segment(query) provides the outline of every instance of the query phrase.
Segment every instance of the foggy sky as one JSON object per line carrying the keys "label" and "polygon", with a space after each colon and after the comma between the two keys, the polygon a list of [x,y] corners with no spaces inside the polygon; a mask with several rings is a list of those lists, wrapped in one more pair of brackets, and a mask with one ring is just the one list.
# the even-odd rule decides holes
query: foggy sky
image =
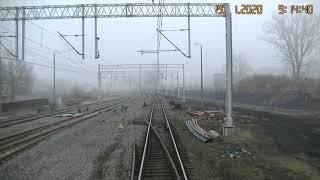
{"label": "foggy sky", "polygon": [[[125,64],[156,63],[156,54],[146,54],[142,56],[135,51],[143,49],[152,50],[156,49],[156,18],[119,18],[115,19],[98,19],[98,24],[99,48],[101,57],[98,61],[93,58],[94,50],[94,32],[93,19],[86,19],[86,52],[87,59],[83,60],[71,50],[61,39],[56,36],[56,30],[66,34],[81,34],[81,19],[61,20],[37,20],[32,22],[49,30],[51,33],[43,31],[42,41],[44,45],[65,53],[65,56],[73,58],[72,62],[61,57],[57,56],[57,64],[62,67],[71,66],[77,67],[79,71],[87,70],[89,73],[78,74],[69,72],[59,71],[57,74],[57,79],[61,78],[71,80],[70,83],[79,82],[84,82],[96,86],[97,64]],[[278,4],[307,4],[312,3],[314,6],[314,16],[317,12],[320,3],[310,0],[301,0],[297,1],[291,0],[231,0],[220,1],[205,0],[201,1],[164,1],[167,2],[198,2],[205,3],[231,2],[233,34],[233,52],[242,54],[247,56],[249,63],[257,73],[267,73],[271,71],[282,70],[277,51],[269,44],[262,40],[265,35],[263,27],[266,22],[271,20],[272,15],[278,12],[277,10]],[[186,75],[187,85],[196,84],[200,76],[200,58],[199,47],[192,44],[197,43],[202,43],[204,50],[203,58],[205,82],[210,83],[213,73],[220,73],[225,71],[225,22],[224,18],[191,18],[192,59],[188,59],[178,53],[160,53],[160,63],[186,64]],[[0,6],[13,6],[71,4],[142,2],[151,2],[151,0],[117,1],[105,0],[94,0],[90,1],[82,0],[57,0],[53,1],[45,0],[26,0],[22,1],[6,0],[0,0]],[[51,65],[52,63],[52,52],[26,40],[26,48],[42,55],[40,57],[31,52],[26,53],[26,60]],[[234,6],[244,4],[263,4],[263,15],[236,15],[234,12]],[[167,18],[163,17],[163,29],[172,29],[187,28],[187,18]],[[166,35],[186,52],[188,47],[187,42],[187,32],[167,32]],[[41,41],[41,31],[39,28],[27,21],[26,24],[26,36],[38,42]],[[38,78],[48,80],[48,85],[52,77],[51,70],[38,67],[34,67],[35,74],[37,74]],[[74,44],[77,49],[81,50],[81,38],[72,38],[67,38]],[[161,49],[174,49],[163,37],[161,43]],[[14,22],[0,22],[0,26],[4,26],[14,31]],[[14,49],[14,43],[13,39],[8,39],[11,43],[11,48]],[[6,30],[0,28],[0,34]]]}

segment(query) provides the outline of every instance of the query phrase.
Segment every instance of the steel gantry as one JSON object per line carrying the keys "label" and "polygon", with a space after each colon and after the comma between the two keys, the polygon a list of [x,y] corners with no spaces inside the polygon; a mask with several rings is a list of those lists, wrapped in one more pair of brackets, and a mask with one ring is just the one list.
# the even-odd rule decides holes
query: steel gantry
{"label": "steel gantry", "polygon": [[16,55],[18,55],[19,48],[18,45],[18,41],[19,21],[22,21],[22,59],[24,59],[25,29],[25,20],[66,19],[82,18],[82,59],[85,55],[85,40],[84,36],[85,32],[85,18],[94,18],[94,30],[95,58],[99,58],[98,43],[98,18],[109,18],[132,17],[157,17],[159,14],[161,5],[161,16],[166,17],[226,17],[225,7],[229,4],[203,3],[166,3],[162,4],[152,3],[128,3],[124,4],[90,4],[68,5],[58,5],[36,6],[5,7],[0,7],[0,21],[15,21],[16,41]]}
{"label": "steel gantry", "polygon": [[90,4],[68,5],[57,5],[35,6],[7,7],[0,7],[0,21],[28,20],[60,19],[81,18],[105,18],[128,17],[157,17],[159,13],[159,5],[162,9],[162,15],[165,17],[185,17],[189,16],[194,17],[224,17],[225,15],[224,6],[229,4],[205,3],[166,3],[162,4],[152,3],[128,3],[124,4]]}
{"label": "steel gantry", "polygon": [[[185,83],[184,68],[184,64],[130,64],[115,64],[113,65],[98,65],[98,85],[101,90],[102,79],[110,79],[113,75],[120,76],[129,76],[127,75],[134,77],[137,75],[139,76],[139,89],[141,93],[142,91],[142,78],[143,72],[155,72],[159,69],[162,76],[165,81],[165,90],[167,95],[167,82],[169,79],[169,74],[174,74],[179,77],[179,72],[183,73],[182,74],[182,99],[185,100]],[[179,85],[178,78],[177,83],[177,87],[179,91]],[[178,92],[178,97],[180,97],[179,94]]]}
{"label": "steel gantry", "polygon": [[[160,4],[156,3],[127,3],[125,4],[91,4],[69,5],[58,5],[36,6],[4,7],[0,8],[0,21],[15,21],[16,39],[16,54],[18,59],[19,54],[18,39],[19,21],[22,21],[22,57],[24,58],[25,21],[28,20],[63,19],[82,18],[82,34],[84,35],[84,26],[85,18],[94,18],[95,22],[94,24],[95,34],[94,43],[95,41],[95,57],[99,58],[98,46],[97,25],[97,18],[144,17],[156,17],[160,14],[164,17],[221,17],[225,18],[226,34],[226,104],[226,115],[224,133],[227,135],[229,131],[233,133],[232,104],[232,29],[230,5],[229,3],[167,3]],[[84,52],[84,36],[82,37],[82,49]]]}

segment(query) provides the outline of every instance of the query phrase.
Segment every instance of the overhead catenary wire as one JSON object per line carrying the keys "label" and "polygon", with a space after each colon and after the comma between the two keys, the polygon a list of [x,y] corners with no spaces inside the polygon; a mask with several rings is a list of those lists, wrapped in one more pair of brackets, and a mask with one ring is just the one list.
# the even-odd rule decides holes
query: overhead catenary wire
{"label": "overhead catenary wire", "polygon": [[[28,54],[34,57],[34,55],[35,55],[44,59],[50,59],[51,57],[51,56],[49,57],[42,55],[37,52],[34,52],[37,51],[38,51],[37,49],[33,48],[27,46],[26,50],[24,51]],[[61,64],[67,66],[71,68],[80,69],[77,67],[66,64]],[[80,68],[84,70],[84,72],[86,72],[94,71],[94,69],[91,70]],[[65,62],[60,59],[56,57],[56,59],[60,62]],[[10,41],[6,41],[9,43],[10,43]],[[47,62],[50,63],[52,62]],[[32,49],[33,49],[32,51],[31,48]],[[35,50],[35,51],[33,51],[33,50]],[[92,73],[94,72],[90,72]]]}
{"label": "overhead catenary wire", "polygon": [[[36,54],[33,52],[29,50],[24,51],[31,56],[36,59],[40,58],[42,59],[46,59],[49,57],[46,57]],[[59,64],[56,65],[66,66],[70,68],[77,69],[77,67],[65,64],[63,64],[60,62],[55,62]],[[86,72],[88,72],[87,70]],[[57,58],[56,59],[57,61]]]}
{"label": "overhead catenary wire", "polygon": [[[34,62],[28,61],[24,61],[20,59],[6,57],[4,56],[0,56],[1,59],[9,61],[13,61],[19,63],[27,64],[35,66],[45,67],[46,68],[51,68],[52,70],[53,66],[42,64],[41,64]],[[64,67],[59,67],[58,70],[62,70],[66,71],[71,72],[82,74],[84,73],[81,71],[79,71],[68,69]],[[87,74],[91,76],[96,77],[96,73],[91,73],[87,72]],[[32,60],[30,59],[25,59],[28,60]]]}
{"label": "overhead catenary wire", "polygon": [[[53,37],[58,38],[59,38],[61,37],[57,35],[57,33],[47,29],[47,28],[41,26],[30,21],[29,21],[30,23],[41,30],[43,30],[49,34]],[[76,37],[83,36],[82,34],[61,34],[64,36],[72,36]],[[92,60],[94,57],[91,57]],[[80,62],[82,62],[81,60]]]}
{"label": "overhead catenary wire", "polygon": [[[44,60],[50,58],[47,56],[43,55],[39,53],[38,52],[37,50],[30,47],[31,48],[27,47],[25,50],[25,54],[26,53],[33,57],[34,58],[38,57],[44,59]],[[60,61],[61,65],[68,66],[68,67],[77,69],[77,67],[66,64],[64,64],[61,62]]]}
{"label": "overhead catenary wire", "polygon": [[[63,35],[58,31],[56,32],[60,35],[60,39],[61,38],[75,51],[78,55],[84,55],[78,51],[65,37],[66,36],[72,36],[70,35]],[[75,34],[74,36],[76,36]]]}
{"label": "overhead catenary wire", "polygon": [[[75,60],[69,57],[67,57],[61,52],[56,50],[44,45],[43,44],[36,41],[32,39],[27,37],[26,35],[25,37],[26,39],[31,42],[35,44],[41,46],[39,47],[43,47],[53,52],[53,51],[57,53],[55,54],[59,54],[59,55],[64,57],[65,59],[74,64],[78,66],[79,66],[79,68],[86,70],[84,66],[83,68],[83,64],[81,60],[79,64],[79,61],[75,61]],[[2,26],[0,26],[0,28],[2,28],[8,31],[14,32],[14,31]],[[19,36],[21,36],[20,34]]]}
{"label": "overhead catenary wire", "polygon": [[[13,58],[3,57],[1,56],[0,58],[4,60],[13,61],[20,63],[27,64],[35,66],[38,66],[46,68],[53,69],[54,67],[52,66],[41,64],[33,62],[27,61],[17,60]],[[79,71],[72,70],[64,68],[56,68],[57,70],[61,70],[71,72],[83,74],[83,72]],[[89,75],[95,78],[96,78],[96,76],[92,74],[93,75],[89,74],[85,74],[88,75]]]}
{"label": "overhead catenary wire", "polygon": [[28,21],[28,22],[41,30],[46,32],[54,37],[58,36],[56,34],[56,33],[53,32],[37,24],[32,22],[33,21]]}
{"label": "overhead catenary wire", "polygon": [[161,29],[160,31],[164,32],[167,31],[188,31],[188,29]]}
{"label": "overhead catenary wire", "polygon": [[12,56],[16,57],[16,55],[11,52],[2,42],[0,42],[0,46],[1,46]]}
{"label": "overhead catenary wire", "polygon": [[[85,68],[82,63],[79,63],[79,61],[73,61],[75,60],[69,57],[66,57],[61,51],[57,51],[49,47],[42,45],[42,44],[27,37],[26,38],[26,39],[35,44],[41,46],[39,47],[44,47],[50,51],[54,52],[52,51],[57,52],[55,53],[63,57],[71,63],[77,66],[85,71],[87,71],[89,70]],[[13,31],[7,28],[0,26],[0,27],[9,31],[13,32]],[[77,62],[77,64],[73,63],[76,62]],[[60,59],[57,60],[61,61]],[[94,68],[93,66],[92,68]]]}
{"label": "overhead catenary wire", "polygon": [[[20,59],[18,60],[13,56],[9,53],[8,54],[8,55],[14,57],[12,58],[1,56],[0,57],[1,59],[9,61],[14,61],[20,63],[28,64],[30,65],[43,67],[48,68],[53,68],[53,66],[45,65],[46,64],[41,64],[34,62],[28,61],[24,61]],[[83,71],[80,71],[68,69],[64,67],[58,67],[57,70],[61,70],[71,72],[80,74],[84,74],[84,73]],[[91,77],[96,77],[96,73],[86,71],[85,75],[86,74],[87,75],[93,76]],[[32,59],[28,59],[24,58],[27,60],[31,60]],[[26,52],[28,52],[27,50]],[[48,59],[47,57],[46,59]],[[65,66],[64,64],[63,66]]]}
{"label": "overhead catenary wire", "polygon": [[[160,36],[158,31],[156,31],[157,36],[156,51],[158,68],[157,69],[157,76],[158,86],[157,84],[158,94],[160,90],[160,72],[159,67],[160,61],[160,57],[159,53],[160,47],[161,36]],[[162,6],[164,2],[164,0],[159,0],[159,5],[157,21],[157,25],[156,29],[161,29],[162,27]]]}

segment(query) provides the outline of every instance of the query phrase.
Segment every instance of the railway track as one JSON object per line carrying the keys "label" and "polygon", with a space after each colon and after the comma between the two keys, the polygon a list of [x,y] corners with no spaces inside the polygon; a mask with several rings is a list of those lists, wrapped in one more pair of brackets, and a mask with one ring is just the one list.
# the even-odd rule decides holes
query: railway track
{"label": "railway track", "polygon": [[176,141],[171,129],[170,124],[166,115],[165,109],[162,103],[161,99],[156,99],[153,104],[148,123],[147,121],[148,127],[144,144],[143,150],[141,153],[137,153],[134,149],[133,170],[131,179],[135,180],[160,179],[172,180],[175,179],[187,180],[188,178],[179,150],[177,146]]}
{"label": "railway track", "polygon": [[37,143],[55,133],[89,119],[102,113],[113,109],[124,103],[129,103],[135,101],[132,99],[126,99],[108,106],[97,109],[92,112],[88,114],[76,117],[63,120],[42,126],[29,130],[22,132],[6,137],[0,139],[0,162],[9,157],[19,152],[28,147]]}
{"label": "railway track", "polygon": [[98,106],[115,101],[118,101],[122,98],[117,98],[110,100],[101,102],[97,102],[84,105],[74,106],[69,108],[58,110],[51,112],[41,114],[37,115],[26,116],[22,116],[14,118],[6,119],[0,121],[0,128],[3,128],[18,124],[24,123],[36,120],[42,118],[56,115],[62,113],[73,111],[78,109],[90,106]]}

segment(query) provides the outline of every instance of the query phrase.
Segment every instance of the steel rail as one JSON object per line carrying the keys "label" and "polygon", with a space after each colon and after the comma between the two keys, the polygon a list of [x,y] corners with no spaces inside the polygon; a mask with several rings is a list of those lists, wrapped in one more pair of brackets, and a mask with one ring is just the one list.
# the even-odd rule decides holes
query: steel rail
{"label": "steel rail", "polygon": [[[156,143],[160,144],[160,148],[161,148],[164,154],[163,155],[167,158],[172,169],[175,177],[180,180],[181,179],[188,180],[187,174],[186,173],[185,168],[181,159],[180,153],[177,147],[176,142],[169,123],[162,101],[160,101],[160,103],[161,111],[165,119],[166,126],[168,127],[170,134],[170,138],[167,140],[173,143],[174,149],[173,148],[176,158],[177,156],[178,162],[174,162],[174,160],[172,157],[173,154],[170,153],[166,145],[165,141],[162,140],[162,138],[153,125],[153,117],[155,109],[156,103],[156,101],[154,101],[152,107],[149,119],[150,120],[145,122],[148,126],[148,127],[144,144],[143,152],[139,171],[138,180],[139,180],[143,179],[144,165],[146,162],[147,156],[147,149],[149,148],[150,144],[155,142],[149,142],[152,140],[151,133],[154,133],[153,138],[154,138],[158,139]],[[134,163],[132,166],[132,172],[134,172]],[[132,180],[134,177],[134,173],[132,173],[131,178]],[[178,172],[178,165],[181,169],[181,171],[179,170]],[[179,162],[179,165],[175,164]],[[135,160],[134,157],[133,160]]]}
{"label": "steel rail", "polygon": [[[2,145],[1,144],[0,153],[0,161],[28,147],[57,132],[65,128],[70,127],[99,114],[113,109],[123,103],[127,103],[135,101],[131,99],[125,101],[110,105],[106,107],[101,108],[92,112],[92,113],[84,115],[80,117],[73,118],[67,119],[71,122],[65,121],[59,123],[59,124],[55,123],[51,124],[32,132],[27,132],[27,135],[25,131],[20,134],[16,134],[16,137],[9,136],[8,138],[9,139],[3,138],[0,140]],[[9,141],[8,140],[8,139],[11,141],[7,144],[4,143]],[[72,123],[71,120],[75,120]]]}
{"label": "steel rail", "polygon": [[185,122],[187,126],[191,133],[199,139],[204,142],[208,142],[208,139],[204,137],[196,131],[197,130],[193,127],[192,122],[188,121]]}
{"label": "steel rail", "polygon": [[[156,137],[159,141],[162,149],[164,150],[165,154],[169,160],[171,167],[172,167],[175,174],[178,180],[180,180],[181,179],[178,171],[175,165],[172,157],[171,156],[169,151],[161,137],[155,128],[151,125],[150,127],[152,131],[149,133],[149,136],[151,132],[153,132],[156,136]],[[148,122],[146,122],[146,124],[151,124]],[[132,175],[132,179],[134,178]],[[133,166],[132,166],[133,168],[135,167]],[[137,179],[140,180],[142,179]]]}
{"label": "steel rail", "polygon": [[[47,128],[54,125],[58,125],[68,121],[70,121],[74,119],[78,119],[87,115],[80,115],[82,116],[73,117],[69,118],[59,121],[48,124],[35,128],[21,132],[15,134],[2,138],[0,138],[0,145],[2,145],[10,141],[12,141],[18,139],[20,137],[28,135],[33,133],[34,132],[39,131],[39,130]],[[114,105],[114,104],[106,107],[100,108],[88,114],[91,114],[100,110],[105,109],[103,108],[108,108]],[[127,102],[125,101],[120,101],[120,103]]]}
{"label": "steel rail", "polygon": [[103,104],[118,100],[120,100],[123,98],[117,98],[106,101],[100,102],[96,102],[83,105],[75,106],[69,108],[57,110],[52,112],[44,113],[39,115],[27,116],[10,119],[5,119],[0,121],[0,128],[2,128],[17,124],[19,124],[35,120],[46,117],[55,115],[61,113],[67,112],[69,111],[76,110],[76,109],[88,106],[97,105]]}
{"label": "steel rail", "polygon": [[179,180],[181,179],[178,171],[175,164],[174,163],[173,158],[171,156],[169,151],[165,145],[165,144],[161,137],[157,131],[152,125],[151,127],[156,136],[160,142],[161,146],[165,152],[165,153],[167,156],[169,160],[171,167],[172,167],[177,178]]}
{"label": "steel rail", "polygon": [[134,180],[135,165],[136,161],[136,156],[135,158],[136,154],[136,146],[134,141],[132,146],[133,150],[132,157],[133,155],[132,163],[131,168],[132,166],[131,174],[131,178],[129,179]]}
{"label": "steel rail", "polygon": [[146,136],[144,146],[143,154],[141,162],[140,167],[139,173],[138,180],[141,180],[143,168],[144,163],[146,154],[148,139],[149,139],[149,135],[152,122],[153,114],[155,106],[155,102],[154,100],[153,104],[149,119],[148,127]]}
{"label": "steel rail", "polygon": [[101,103],[105,103],[117,100],[121,100],[123,98],[113,98],[115,99],[105,100],[107,101],[96,102],[85,104],[80,105],[76,106],[73,106],[66,108],[53,111],[39,114],[35,115],[23,116],[18,116],[11,118],[10,117],[5,119],[0,120],[0,123],[4,123],[7,122],[20,120],[30,118],[40,118],[44,117],[48,115],[52,115],[54,113],[59,114],[57,113],[62,113],[70,110],[74,110],[78,108],[84,107],[92,105],[95,105]]}
{"label": "steel rail", "polygon": [[181,159],[181,157],[178,149],[176,143],[175,139],[172,132],[171,127],[166,114],[164,106],[161,100],[161,106],[163,113],[163,114],[165,118],[167,127],[169,131],[171,139],[173,143],[177,157],[178,157],[179,164],[181,168],[183,174],[183,178],[186,180],[188,180],[187,174],[186,173],[185,168]]}

